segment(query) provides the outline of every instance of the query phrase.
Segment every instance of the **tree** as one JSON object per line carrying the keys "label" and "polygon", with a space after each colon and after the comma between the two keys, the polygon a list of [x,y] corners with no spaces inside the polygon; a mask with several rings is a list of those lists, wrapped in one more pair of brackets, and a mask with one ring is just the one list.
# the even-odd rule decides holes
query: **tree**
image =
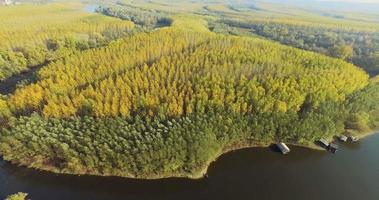
{"label": "tree", "polygon": [[19,192],[19,193],[11,195],[5,198],[7,199],[4,200],[26,200],[26,198],[28,195],[29,194]]}
{"label": "tree", "polygon": [[346,60],[352,58],[354,51],[353,52],[353,47],[350,45],[336,45],[330,50],[330,54],[335,57],[340,58],[344,60]]}

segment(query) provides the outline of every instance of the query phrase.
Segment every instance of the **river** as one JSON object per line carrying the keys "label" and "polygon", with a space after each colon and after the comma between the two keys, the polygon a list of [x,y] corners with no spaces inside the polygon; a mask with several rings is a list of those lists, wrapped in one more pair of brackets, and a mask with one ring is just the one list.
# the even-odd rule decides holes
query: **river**
{"label": "river", "polygon": [[357,143],[341,145],[340,151],[335,154],[298,147],[291,147],[292,152],[285,157],[267,148],[252,148],[235,151],[222,156],[209,167],[209,178],[198,180],[190,180],[182,178],[176,178],[156,180],[139,180],[111,177],[59,175],[51,173],[37,171],[15,166],[0,160],[0,199],[11,193],[21,191],[29,193],[32,200],[115,200],[123,199],[132,200],[203,200],[251,199],[264,200],[334,200],[338,199],[351,200],[379,200],[379,133]]}

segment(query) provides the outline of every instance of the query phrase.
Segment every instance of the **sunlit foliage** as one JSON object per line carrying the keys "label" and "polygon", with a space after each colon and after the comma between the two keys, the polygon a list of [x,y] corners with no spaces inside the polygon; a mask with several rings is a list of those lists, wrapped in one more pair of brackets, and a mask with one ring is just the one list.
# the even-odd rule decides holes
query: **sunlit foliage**
{"label": "sunlit foliage", "polygon": [[82,4],[67,3],[69,4],[26,5],[21,5],[5,7],[0,7],[0,81],[12,75],[50,60],[55,60],[77,50],[83,50],[103,45],[110,41],[130,34],[133,27],[133,23],[109,17],[84,12]]}
{"label": "sunlit foliage", "polygon": [[[285,46],[272,41],[253,37],[231,36],[229,34],[241,35],[238,29],[217,24],[210,25],[220,33],[225,26],[228,30],[219,35],[210,31],[206,20],[200,16],[185,14],[176,14],[169,17],[173,20],[169,26],[135,34],[112,42],[105,46],[75,51],[58,59],[39,70],[37,82],[20,87],[12,94],[0,99],[0,117],[3,127],[0,137],[0,152],[5,159],[21,165],[62,173],[108,175],[144,178],[158,178],[172,176],[199,176],[203,169],[222,152],[235,146],[265,144],[282,141],[295,144],[308,145],[321,138],[331,139],[335,134],[353,130],[359,133],[379,127],[378,106],[379,99],[378,78],[370,80],[368,74],[361,69],[343,60],[350,57],[352,49],[347,46],[336,47],[337,58]],[[238,8],[212,6],[208,8],[235,12]]]}
{"label": "sunlit foliage", "polygon": [[25,193],[21,193],[21,192],[16,194],[10,195],[4,200],[26,200],[27,194]]}

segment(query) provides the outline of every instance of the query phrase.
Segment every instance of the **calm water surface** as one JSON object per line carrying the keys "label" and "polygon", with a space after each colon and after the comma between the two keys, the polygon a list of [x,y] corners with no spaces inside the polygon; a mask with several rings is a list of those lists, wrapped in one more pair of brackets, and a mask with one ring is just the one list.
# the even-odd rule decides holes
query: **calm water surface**
{"label": "calm water surface", "polygon": [[275,200],[279,199],[286,200],[334,200],[338,199],[351,200],[379,200],[379,133],[356,143],[342,145],[341,150],[335,155],[324,152],[295,147],[291,147],[292,151],[289,155],[283,156],[266,148],[254,148],[236,151],[223,156],[216,162],[211,165],[209,172],[209,178],[200,180],[174,179],[168,179],[148,181],[109,177],[102,177],[59,175],[31,170],[14,166],[0,160],[0,199],[3,199],[6,195],[20,191],[27,192],[33,200],[118,200],[122,199],[133,200],[208,200],[212,199],[219,200],[240,199]]}

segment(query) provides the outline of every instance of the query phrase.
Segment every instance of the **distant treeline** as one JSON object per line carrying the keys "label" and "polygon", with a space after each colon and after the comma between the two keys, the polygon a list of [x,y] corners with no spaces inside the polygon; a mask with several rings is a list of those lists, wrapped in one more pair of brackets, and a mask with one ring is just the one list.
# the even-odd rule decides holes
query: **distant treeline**
{"label": "distant treeline", "polygon": [[370,75],[374,76],[379,74],[379,33],[375,32],[352,31],[340,30],[337,28],[328,28],[320,26],[312,26],[294,25],[282,23],[268,23],[246,22],[231,20],[222,20],[221,22],[232,27],[238,27],[251,30],[255,34],[277,41],[281,43],[303,49],[318,52],[330,56],[347,60],[365,69]]}
{"label": "distant treeline", "polygon": [[119,18],[125,20],[131,21],[135,23],[144,27],[151,28],[157,27],[168,26],[172,23],[172,19],[168,15],[168,14],[161,11],[151,9],[147,10],[141,8],[135,7],[126,4],[120,3],[114,4],[103,5],[97,8],[97,12],[110,16]]}

